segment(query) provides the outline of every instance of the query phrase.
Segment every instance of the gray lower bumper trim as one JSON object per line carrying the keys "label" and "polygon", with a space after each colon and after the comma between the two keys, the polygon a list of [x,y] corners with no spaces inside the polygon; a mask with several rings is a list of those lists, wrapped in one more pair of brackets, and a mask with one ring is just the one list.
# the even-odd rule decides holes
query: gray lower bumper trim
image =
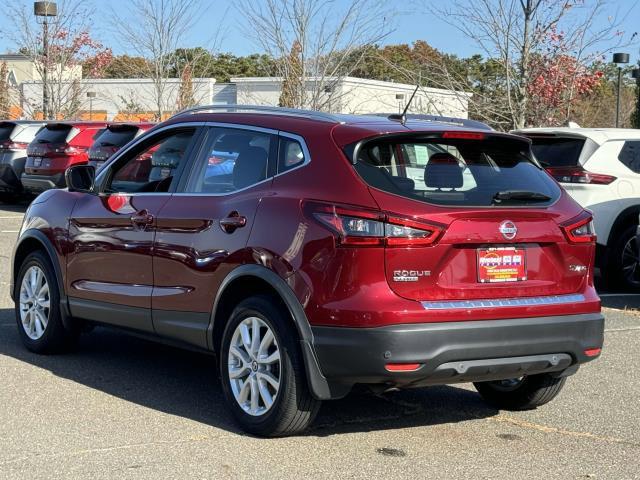
{"label": "gray lower bumper trim", "polygon": [[498,299],[464,300],[448,301],[425,301],[421,302],[423,306],[426,310],[472,309],[484,308],[507,307],[540,306],[585,302],[585,297],[581,294],[572,294],[570,295],[529,297]]}

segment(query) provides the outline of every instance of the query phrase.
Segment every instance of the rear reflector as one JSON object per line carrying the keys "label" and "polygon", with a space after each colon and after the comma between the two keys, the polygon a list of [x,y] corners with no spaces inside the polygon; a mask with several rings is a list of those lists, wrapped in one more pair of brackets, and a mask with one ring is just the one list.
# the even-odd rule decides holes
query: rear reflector
{"label": "rear reflector", "polygon": [[601,348],[591,348],[593,349],[588,349],[584,350],[584,354],[588,357],[594,357],[600,355],[601,351]]}
{"label": "rear reflector", "polygon": [[474,132],[454,131],[449,131],[442,134],[442,138],[451,139],[456,139],[479,140],[485,140],[485,134],[481,133]]}
{"label": "rear reflector", "polygon": [[386,364],[385,369],[390,372],[401,372],[416,371],[423,365],[419,363],[407,363],[405,364],[401,363],[393,364]]}

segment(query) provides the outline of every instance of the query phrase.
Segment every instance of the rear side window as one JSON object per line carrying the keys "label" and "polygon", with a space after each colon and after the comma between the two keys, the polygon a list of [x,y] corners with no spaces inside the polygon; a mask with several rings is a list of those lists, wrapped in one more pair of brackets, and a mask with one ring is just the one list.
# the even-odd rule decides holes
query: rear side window
{"label": "rear side window", "polygon": [[620,162],[621,162],[631,170],[636,173],[640,173],[640,141],[626,141],[623,146],[620,152],[618,157]]}
{"label": "rear side window", "polygon": [[13,131],[15,125],[11,124],[0,124],[0,142],[3,141],[9,140]]}
{"label": "rear side window", "polygon": [[268,178],[268,159],[275,138],[267,133],[236,129],[215,127],[209,129],[206,141],[200,157],[197,161],[185,190],[188,193],[198,193],[221,194],[231,193],[251,186],[261,182]]}
{"label": "rear side window", "polygon": [[381,190],[416,200],[439,205],[493,206],[498,205],[521,206],[546,205],[552,203],[559,197],[561,190],[545,171],[534,164],[530,155],[528,142],[502,137],[489,137],[483,140],[452,139],[414,140],[409,137],[402,141],[369,141],[359,149],[355,168],[362,178],[370,185]]}
{"label": "rear side window", "polygon": [[301,165],[306,161],[305,153],[301,143],[294,139],[284,137],[280,137],[280,143],[278,167],[278,173],[282,173]]}
{"label": "rear side window", "polygon": [[532,151],[537,160],[545,167],[574,167],[579,165],[580,158],[585,142],[585,138],[567,138],[545,137],[531,137],[532,143]]}
{"label": "rear side window", "polygon": [[96,142],[102,146],[119,147],[123,146],[135,137],[137,130],[136,128],[130,128],[126,129],[108,129],[102,130],[102,133],[97,137]]}
{"label": "rear side window", "polygon": [[46,127],[39,131],[34,140],[37,143],[65,143],[68,136],[71,130],[71,126],[64,125],[66,126]]}

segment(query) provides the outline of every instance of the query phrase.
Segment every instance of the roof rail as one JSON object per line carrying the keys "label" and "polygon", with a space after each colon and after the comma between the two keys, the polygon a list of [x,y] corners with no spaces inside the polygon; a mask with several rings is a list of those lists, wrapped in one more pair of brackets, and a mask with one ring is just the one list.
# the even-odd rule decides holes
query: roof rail
{"label": "roof rail", "polygon": [[206,105],[193,107],[179,112],[169,118],[174,118],[182,115],[213,111],[233,113],[232,112],[242,113],[245,112],[252,112],[276,114],[301,117],[324,121],[339,123],[344,123],[338,116],[329,113],[309,110],[298,109],[269,106],[247,105],[230,104],[226,105]]}

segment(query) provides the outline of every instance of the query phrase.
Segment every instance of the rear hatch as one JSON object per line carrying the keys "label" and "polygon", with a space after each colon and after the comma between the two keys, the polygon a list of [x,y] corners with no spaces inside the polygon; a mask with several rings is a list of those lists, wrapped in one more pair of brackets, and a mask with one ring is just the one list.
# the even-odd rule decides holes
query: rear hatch
{"label": "rear hatch", "polygon": [[591,156],[600,146],[591,139],[576,134],[566,133],[543,133],[522,131],[517,133],[532,139],[532,151],[535,157],[544,168],[571,193],[582,185],[594,184],[599,185],[606,185],[614,181],[615,177],[600,173],[585,170],[584,165]]}
{"label": "rear hatch", "polygon": [[111,156],[130,141],[135,138],[138,133],[138,127],[134,125],[111,125],[101,133],[97,138],[95,142],[88,151],[89,159],[89,164],[94,166],[98,170]]}
{"label": "rear hatch", "polygon": [[68,142],[77,134],[78,130],[67,124],[49,124],[40,130],[27,148],[27,159],[25,170],[27,174],[45,175],[63,172],[69,165],[71,157],[79,153],[78,149],[69,146]]}
{"label": "rear hatch", "polygon": [[[593,253],[590,216],[568,197],[531,156],[528,142],[514,136],[466,132],[445,132],[440,134],[413,134],[374,139],[355,149],[357,173],[369,184],[372,196],[386,214],[387,222],[411,227],[410,238],[395,245],[388,238],[385,253],[386,279],[397,294],[409,299],[428,301],[545,297],[579,292],[585,287]],[[578,223],[586,235],[575,243],[569,243],[568,232],[576,230]]]}
{"label": "rear hatch", "polygon": [[12,140],[12,135],[16,126],[13,122],[0,122],[0,163],[3,163],[13,157],[13,153],[18,150],[26,148],[26,144],[20,144]]}

